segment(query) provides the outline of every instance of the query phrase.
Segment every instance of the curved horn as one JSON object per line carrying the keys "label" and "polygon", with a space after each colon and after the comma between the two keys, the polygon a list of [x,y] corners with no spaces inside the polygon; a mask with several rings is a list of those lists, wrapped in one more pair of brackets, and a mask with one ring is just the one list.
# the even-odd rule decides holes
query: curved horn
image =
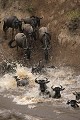
{"label": "curved horn", "polygon": [[53,85],[51,87],[53,90]]}
{"label": "curved horn", "polygon": [[78,93],[76,91],[72,94],[76,95]]}
{"label": "curved horn", "polygon": [[39,80],[37,78],[34,80]]}
{"label": "curved horn", "polygon": [[45,78],[47,82],[48,79],[49,78]]}
{"label": "curved horn", "polygon": [[59,89],[64,90],[66,88],[64,88],[60,85],[62,87]]}
{"label": "curved horn", "polygon": [[63,88],[60,84],[61,90]]}
{"label": "curved horn", "polygon": [[70,100],[69,101],[68,99],[67,104],[70,104]]}

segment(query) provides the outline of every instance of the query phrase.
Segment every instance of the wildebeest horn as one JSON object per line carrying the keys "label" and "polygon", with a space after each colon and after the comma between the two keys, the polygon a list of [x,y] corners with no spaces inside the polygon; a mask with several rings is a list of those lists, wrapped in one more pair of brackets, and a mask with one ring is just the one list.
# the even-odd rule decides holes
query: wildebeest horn
{"label": "wildebeest horn", "polygon": [[19,76],[14,76],[12,77],[17,78]]}
{"label": "wildebeest horn", "polygon": [[37,80],[37,79],[38,78],[34,79]]}
{"label": "wildebeest horn", "polygon": [[80,103],[80,101],[77,101],[77,103]]}
{"label": "wildebeest horn", "polygon": [[61,90],[62,90],[66,89],[64,88],[60,85],[61,86]]}
{"label": "wildebeest horn", "polygon": [[51,87],[53,90],[53,85]]}
{"label": "wildebeest horn", "polygon": [[78,93],[76,91],[72,94],[76,95]]}
{"label": "wildebeest horn", "polygon": [[61,90],[63,88],[60,84]]}
{"label": "wildebeest horn", "polygon": [[47,80],[48,80],[48,78],[44,78]]}
{"label": "wildebeest horn", "polygon": [[67,103],[68,105],[70,102],[70,100],[68,100]]}

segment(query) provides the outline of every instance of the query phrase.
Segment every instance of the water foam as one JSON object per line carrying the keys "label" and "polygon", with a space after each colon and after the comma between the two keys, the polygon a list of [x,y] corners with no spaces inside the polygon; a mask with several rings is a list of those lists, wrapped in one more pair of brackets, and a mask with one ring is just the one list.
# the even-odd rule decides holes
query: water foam
{"label": "water foam", "polygon": [[[0,79],[0,89],[1,87],[0,91],[5,89],[10,90],[10,89],[16,92],[16,94],[17,95],[13,95],[12,93],[6,95],[7,97],[12,96],[13,100],[13,102],[16,102],[18,104],[23,105],[36,103],[50,101],[54,103],[66,103],[66,101],[71,99],[75,99],[75,96],[73,94],[74,91],[80,91],[79,85],[80,87],[80,80],[79,82],[80,76],[76,76],[74,75],[74,71],[67,67],[62,67],[53,69],[51,68],[46,68],[46,73],[44,73],[41,75],[33,75],[31,72],[31,68],[29,68],[21,66],[18,63],[16,70],[17,71],[13,74],[6,74],[1,78]],[[52,84],[53,86],[54,87],[62,85],[65,89],[65,90],[61,92],[62,97],[58,100],[51,98],[49,98],[45,96],[44,97],[39,95],[39,84],[36,84],[35,82],[35,78],[42,79],[48,78],[51,81],[46,85],[48,86],[48,90],[52,93],[54,94],[51,89]],[[19,78],[22,78],[20,79],[27,77],[29,78],[29,85],[23,88],[25,89],[20,88],[22,87],[17,88],[15,79],[12,77],[15,75],[19,76]],[[20,95],[17,94],[18,93],[20,93]]]}

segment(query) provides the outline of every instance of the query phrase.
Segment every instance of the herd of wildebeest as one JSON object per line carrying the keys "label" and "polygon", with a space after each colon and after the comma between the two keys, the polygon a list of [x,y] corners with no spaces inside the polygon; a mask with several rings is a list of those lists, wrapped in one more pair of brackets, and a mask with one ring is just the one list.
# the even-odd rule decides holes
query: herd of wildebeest
{"label": "herd of wildebeest", "polygon": [[[28,17],[20,19],[20,21],[16,16],[12,16],[8,18],[6,18],[4,19],[3,30],[5,34],[5,38],[7,38],[7,32],[8,28],[12,28],[12,38],[8,45],[9,45],[10,49],[11,48],[17,47],[17,51],[19,46],[21,48],[23,49],[24,57],[25,57],[30,60],[31,56],[31,52],[33,48],[34,50],[34,46],[36,43],[36,41],[40,40],[41,45],[43,50],[44,50],[44,57],[46,61],[48,61],[48,57],[50,46],[51,34],[49,32],[47,27],[39,27],[41,26],[41,22],[40,22],[42,18],[35,16]],[[18,30],[16,35],[14,35],[14,30]],[[12,45],[12,44],[15,40],[16,44],[17,45]],[[40,47],[40,44],[39,45]]]}
{"label": "herd of wildebeest", "polygon": [[[26,59],[30,59],[31,57],[31,51],[34,47],[35,42],[38,40],[40,40],[42,47],[42,48],[44,51],[44,57],[47,62],[48,60],[49,49],[51,48],[51,36],[50,32],[49,32],[47,27],[41,27],[41,20],[44,19],[36,16],[32,16],[20,19],[20,21],[16,16],[12,16],[8,18],[6,18],[4,19],[3,30],[5,35],[5,39],[7,39],[7,32],[8,28],[12,28],[12,34],[11,38],[12,37],[11,41],[9,41],[9,44],[8,44],[10,48],[12,48],[17,47],[17,51],[18,50],[18,46],[19,47],[23,49],[24,56],[28,58]],[[40,88],[40,95],[48,95],[49,97],[56,98],[56,99],[61,98],[61,90],[62,92],[65,88],[61,87],[63,86],[57,87],[53,87],[52,85],[51,89],[56,93],[52,96],[50,92],[47,88],[47,85],[46,84],[50,82],[47,78],[45,79],[38,80],[38,78],[36,78],[35,81],[35,83],[39,84]],[[76,101],[80,99],[80,92],[76,92],[72,94],[76,95],[76,100],[71,100],[67,101],[67,104],[69,104],[73,107],[75,108],[80,106],[77,104],[80,103],[79,101]],[[21,80],[18,76],[14,76],[15,79],[17,83],[17,87],[20,86],[25,86],[29,83],[28,78]],[[40,74],[42,69],[45,67],[43,65],[42,67],[39,60],[39,64],[35,67],[32,67],[32,71],[31,69],[32,74],[36,73]],[[11,66],[9,65],[5,67],[7,68],[7,70],[11,69]],[[14,30],[18,30],[18,33],[14,34]],[[13,43],[14,41],[16,44],[17,45],[12,45]],[[53,65],[52,68],[55,68]],[[76,27],[74,26],[73,26],[74,28]],[[71,30],[71,27],[70,28]]]}

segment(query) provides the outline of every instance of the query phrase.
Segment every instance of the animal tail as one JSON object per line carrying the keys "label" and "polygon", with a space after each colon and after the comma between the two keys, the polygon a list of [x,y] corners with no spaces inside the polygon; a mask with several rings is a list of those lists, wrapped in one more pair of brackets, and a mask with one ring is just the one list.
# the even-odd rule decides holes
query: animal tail
{"label": "animal tail", "polygon": [[12,46],[12,43],[16,40],[11,40],[10,42],[9,40],[8,46],[11,48],[15,48],[17,45]]}

